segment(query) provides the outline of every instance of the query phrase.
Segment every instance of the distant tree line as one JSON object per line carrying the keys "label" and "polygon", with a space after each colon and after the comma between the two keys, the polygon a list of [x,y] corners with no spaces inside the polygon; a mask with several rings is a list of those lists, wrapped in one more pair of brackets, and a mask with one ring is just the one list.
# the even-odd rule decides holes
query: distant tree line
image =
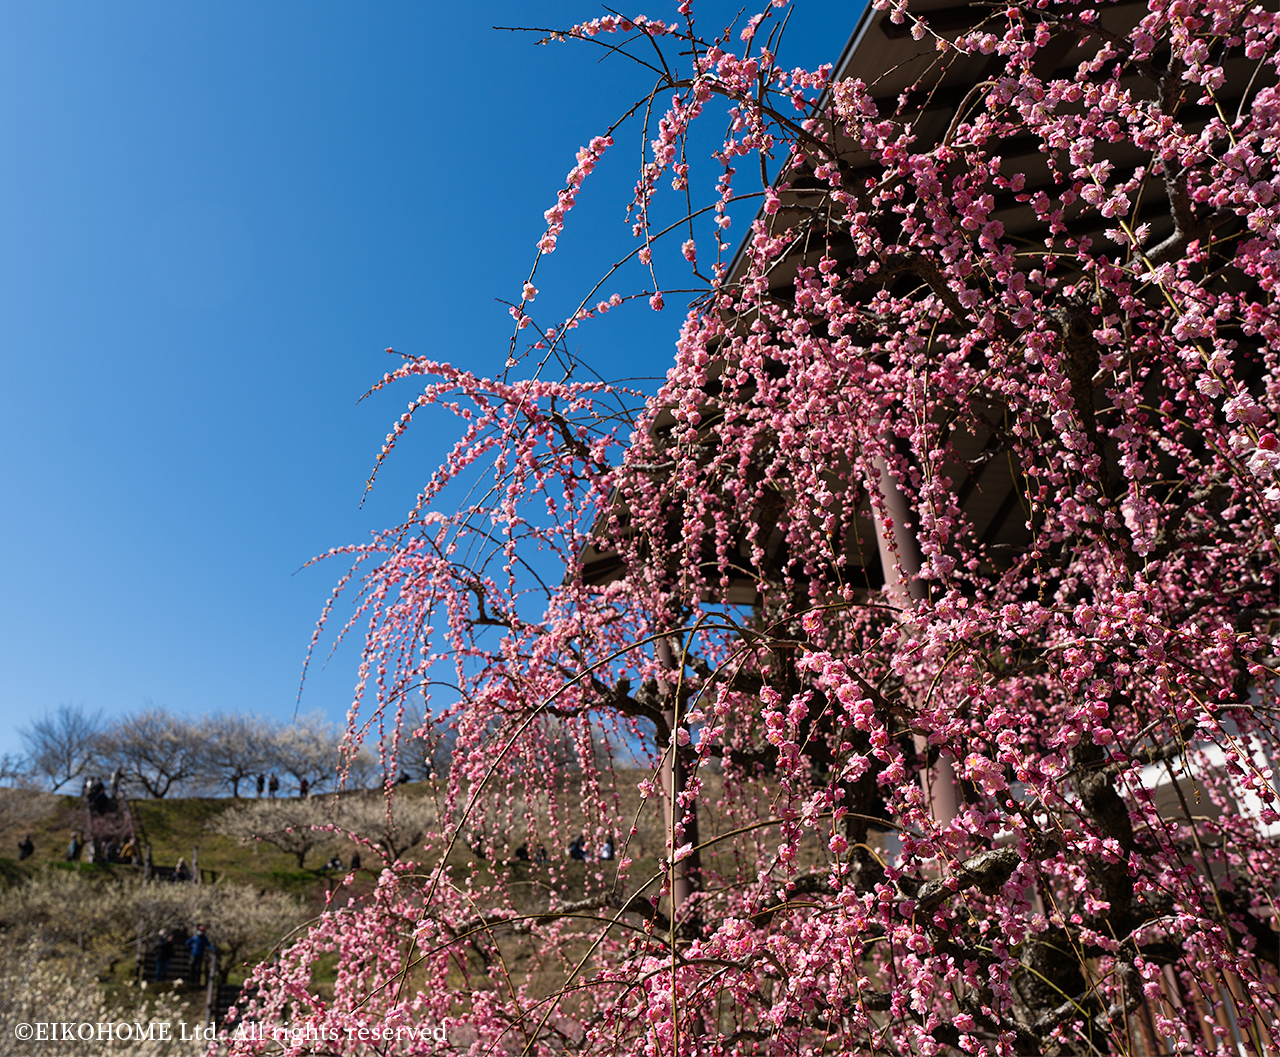
{"label": "distant tree line", "polygon": [[[417,780],[448,773],[453,737],[432,732],[402,741],[393,765],[388,753],[375,754],[366,748],[351,758],[342,754],[342,729],[314,713],[286,722],[252,714],[221,712],[196,717],[179,715],[162,706],[150,705],[136,713],[109,721],[81,705],[61,704],[18,731],[25,751],[17,757],[5,757],[1,779],[12,784],[40,784],[53,791],[77,792],[84,779],[95,774],[105,780],[117,771],[129,796],[157,799],[176,795],[271,795],[271,776],[276,778],[280,796],[332,790],[341,780],[345,788],[369,788],[390,781]],[[258,776],[264,776],[264,789],[258,789]]]}

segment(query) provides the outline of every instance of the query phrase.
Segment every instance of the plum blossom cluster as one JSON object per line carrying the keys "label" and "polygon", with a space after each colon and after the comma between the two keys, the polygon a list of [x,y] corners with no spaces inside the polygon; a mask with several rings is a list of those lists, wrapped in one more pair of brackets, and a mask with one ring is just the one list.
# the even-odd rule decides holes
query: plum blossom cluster
{"label": "plum blossom cluster", "polygon": [[555,250],[558,236],[563,231],[565,215],[576,205],[576,197],[584,180],[593,170],[607,148],[613,145],[613,136],[597,136],[592,139],[589,145],[578,150],[575,165],[566,176],[566,187],[557,194],[557,203],[543,214],[548,226],[537,246],[541,253],[550,253]]}
{"label": "plum blossom cluster", "polygon": [[[446,1025],[478,1053],[859,1054],[1273,1053],[1280,1042],[1278,711],[1280,548],[1280,223],[1280,15],[1238,0],[1087,7],[1064,0],[1015,0],[943,35],[901,3],[888,7],[937,60],[919,85],[888,99],[860,80],[781,66],[774,8],[711,40],[699,35],[686,2],[683,25],[609,15],[562,34],[587,44],[621,31],[663,60],[631,215],[652,268],[651,206],[668,176],[691,209],[671,237],[698,276],[696,222],[719,243],[742,180],[778,160],[733,272],[719,266],[686,314],[666,382],[646,403],[619,387],[566,380],[492,381],[413,358],[381,384],[423,384],[380,457],[428,407],[455,415],[461,437],[400,528],[350,549],[365,647],[351,724],[406,723],[407,700],[429,704],[459,738],[440,818],[416,865],[388,868],[373,895],[330,911],[259,975],[254,1014],[331,1027],[416,1021]],[[951,65],[982,56],[983,79],[952,102],[942,134],[922,135]],[[598,152],[593,144],[548,216],[548,253]],[[723,118],[702,185],[689,154],[690,127]],[[339,965],[331,998],[317,992],[313,966],[326,958]],[[519,841],[551,850],[544,865],[519,854]],[[583,842],[614,857],[581,865]],[[424,1038],[410,1052],[445,1052]]]}

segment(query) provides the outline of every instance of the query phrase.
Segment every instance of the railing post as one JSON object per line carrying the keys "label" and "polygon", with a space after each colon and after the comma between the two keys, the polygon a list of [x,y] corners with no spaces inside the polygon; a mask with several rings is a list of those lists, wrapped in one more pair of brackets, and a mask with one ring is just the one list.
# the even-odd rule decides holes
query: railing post
{"label": "railing post", "polygon": [[217,961],[216,947],[208,952],[208,978],[206,990],[206,1014],[205,1021],[206,1027],[214,1022],[215,1012],[214,1008],[217,991],[216,979]]}

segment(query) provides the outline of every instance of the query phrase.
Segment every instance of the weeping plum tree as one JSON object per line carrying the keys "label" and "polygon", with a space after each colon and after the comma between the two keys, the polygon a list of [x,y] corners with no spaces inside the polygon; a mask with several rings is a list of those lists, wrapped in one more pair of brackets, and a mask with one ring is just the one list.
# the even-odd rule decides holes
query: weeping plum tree
{"label": "weeping plum tree", "polygon": [[[381,456],[428,406],[456,415],[460,439],[401,527],[347,551],[367,637],[352,723],[393,722],[452,666],[442,721],[457,731],[445,831],[426,841],[421,866],[388,869],[374,899],[328,913],[260,975],[255,1017],[283,1016],[348,1040],[354,1026],[434,1024],[474,1053],[1274,1053],[1280,1040],[1277,1003],[1276,657],[1280,387],[1278,15],[1240,0],[1151,0],[1149,8],[1010,0],[943,32],[901,5],[877,15],[932,55],[918,83],[885,99],[860,79],[782,65],[775,8],[719,36],[703,36],[685,1],[675,22],[611,15],[550,35],[557,42],[622,50],[653,76],[653,91],[628,113],[647,149],[629,213],[653,308],[663,308],[661,235],[677,243],[705,292],[692,300],[665,385],[643,405],[622,388],[552,374],[569,361],[566,334],[620,305],[617,268],[566,318],[540,318],[535,274],[555,249],[585,180],[630,124],[621,122],[583,147],[552,209],[521,299],[506,373],[490,379],[412,356],[379,384],[420,387]],[[658,819],[667,848],[650,870],[621,822],[618,862],[584,893],[567,891],[555,866],[536,907],[503,870],[468,871],[448,851],[488,817],[561,848],[586,817],[589,845],[618,825],[614,749],[648,759],[640,817]],[[730,203],[754,194],[761,206],[734,267],[728,263]],[[340,965],[332,999],[316,998],[311,965],[330,950]],[[547,746],[569,729],[580,758],[570,777]],[[948,71],[965,65],[981,74],[959,99],[946,90]],[[974,497],[1002,483],[1012,497],[994,519]],[[712,121],[725,130],[699,158],[697,129]],[[458,510],[448,486],[488,481]],[[666,184],[685,220],[666,224]],[[922,133],[941,106],[944,132]],[[1040,159],[1016,172],[1006,154]]]}

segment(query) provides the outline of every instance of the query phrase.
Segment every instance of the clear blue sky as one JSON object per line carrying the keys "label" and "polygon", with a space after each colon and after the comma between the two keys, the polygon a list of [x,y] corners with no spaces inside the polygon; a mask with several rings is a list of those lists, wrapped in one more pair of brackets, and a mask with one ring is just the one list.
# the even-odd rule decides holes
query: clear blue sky
{"label": "clear blue sky", "polygon": [[[262,2],[9,2],[0,8],[0,543],[0,751],[18,750],[17,726],[66,700],[116,716],[152,701],[185,713],[224,709],[290,716],[311,627],[341,568],[298,569],[311,556],[399,521],[452,437],[421,430],[397,454],[362,510],[363,484],[388,427],[411,396],[408,388],[356,404],[389,365],[388,346],[495,374],[505,358],[510,319],[494,299],[518,297],[543,221],[577,149],[648,85],[637,71],[578,44],[535,47],[536,37],[493,31],[492,25],[564,26],[604,12],[590,3]],[[638,157],[636,132],[592,178],[540,283],[539,305],[568,302],[629,238],[620,217]],[[682,312],[672,300],[660,316],[638,308],[579,331],[582,354],[606,376],[663,373]],[[790,65],[835,61],[862,5],[798,0],[782,58]],[[308,681],[302,707],[341,717],[355,676],[355,650],[345,650]],[[674,18],[674,0],[625,11]],[[722,22],[735,4],[705,4]]]}

